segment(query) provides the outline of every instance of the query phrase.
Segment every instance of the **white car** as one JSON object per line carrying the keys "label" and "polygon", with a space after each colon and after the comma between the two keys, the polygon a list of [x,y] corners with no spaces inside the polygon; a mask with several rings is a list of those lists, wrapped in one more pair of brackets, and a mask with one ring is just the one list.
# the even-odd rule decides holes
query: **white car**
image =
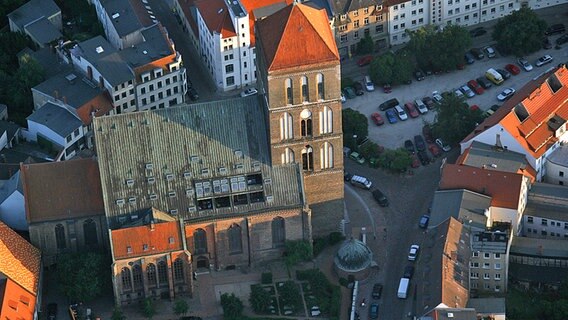
{"label": "white car", "polygon": [[460,89],[463,93],[463,94],[469,98],[471,98],[475,96],[475,94],[467,85],[463,85],[465,86],[460,87]]}
{"label": "white car", "polygon": [[242,97],[245,97],[257,94],[258,93],[257,89],[253,88],[248,88],[240,93],[241,98]]}
{"label": "white car", "polygon": [[549,55],[545,55],[541,57],[535,62],[535,64],[538,68],[539,67],[551,62],[552,62],[553,58]]}
{"label": "white car", "polygon": [[454,89],[454,94],[457,96],[455,97],[462,98],[464,95],[460,89],[456,89],[455,91]]}
{"label": "white car", "polygon": [[533,68],[533,67],[527,60],[523,58],[519,58],[517,61],[520,66],[526,71],[528,72],[532,70]]}
{"label": "white car", "polygon": [[443,98],[438,91],[433,91],[432,93],[433,99],[435,102],[440,103],[443,99]]}
{"label": "white car", "polygon": [[490,58],[494,58],[496,55],[495,51],[491,46],[487,46],[483,49],[485,52],[487,57]]}
{"label": "white car", "polygon": [[318,306],[313,306],[310,311],[312,318],[313,316],[317,316],[321,315],[321,312]]}
{"label": "white car", "polygon": [[443,151],[447,152],[451,150],[451,147],[448,145],[444,143],[442,139],[439,138],[435,140],[435,142]]}
{"label": "white car", "polygon": [[416,259],[420,248],[419,245],[415,244],[412,244],[410,248],[408,257],[408,261],[415,261]]}
{"label": "white car", "polygon": [[504,101],[508,99],[513,96],[514,92],[515,94],[515,89],[511,88],[507,88],[501,92],[497,97],[498,100],[500,101]]}
{"label": "white car", "polygon": [[416,107],[421,114],[424,114],[428,112],[428,108],[427,107],[422,100],[418,99],[416,99],[414,103]]}
{"label": "white car", "polygon": [[373,82],[371,80],[370,76],[365,76],[364,80],[365,86],[366,91],[371,92],[375,90]]}

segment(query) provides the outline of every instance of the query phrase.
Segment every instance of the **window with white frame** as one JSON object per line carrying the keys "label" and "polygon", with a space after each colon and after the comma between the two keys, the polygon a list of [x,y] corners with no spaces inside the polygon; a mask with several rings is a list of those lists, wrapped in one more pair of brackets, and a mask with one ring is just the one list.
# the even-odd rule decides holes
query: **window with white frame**
{"label": "window with white frame", "polygon": [[289,78],[285,80],[285,85],[287,104],[293,104],[293,86],[292,79]]}
{"label": "window with white frame", "polygon": [[332,133],[333,131],[333,113],[330,107],[326,106],[325,106],[322,111],[319,112],[319,120],[320,134]]}
{"label": "window with white frame", "polygon": [[324,78],[323,74],[319,73],[318,73],[316,77],[317,87],[318,100],[323,100],[325,99],[324,84]]}
{"label": "window with white frame", "polygon": [[332,167],[334,166],[333,159],[333,146],[329,142],[325,142],[320,149],[320,165],[322,169],[334,168]]}
{"label": "window with white frame", "polygon": [[495,263],[494,266],[494,268],[498,270],[501,269],[501,263]]}
{"label": "window with white frame", "polygon": [[295,159],[295,155],[293,150],[287,147],[281,155],[282,164],[293,163],[294,163]]}
{"label": "window with white frame", "polygon": [[280,118],[280,132],[281,140],[285,140],[292,139],[293,137],[293,125],[292,116],[288,113],[283,113],[281,117]]}

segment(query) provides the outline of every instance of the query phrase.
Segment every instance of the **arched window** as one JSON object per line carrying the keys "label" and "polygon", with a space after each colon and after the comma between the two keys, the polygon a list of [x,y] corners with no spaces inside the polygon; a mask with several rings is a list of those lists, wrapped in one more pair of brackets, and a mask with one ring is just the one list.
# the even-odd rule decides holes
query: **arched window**
{"label": "arched window", "polygon": [[98,244],[98,239],[97,228],[96,224],[92,219],[88,219],[83,223],[83,227],[85,246],[90,247],[99,245]]}
{"label": "arched window", "polygon": [[129,268],[125,267],[121,269],[121,278],[123,291],[130,290],[132,290],[131,274]]}
{"label": "arched window", "polygon": [[328,142],[326,142],[321,146],[320,151],[320,165],[322,169],[333,168],[334,163],[333,162],[333,145]]}
{"label": "arched window", "polygon": [[167,266],[165,261],[160,261],[158,264],[158,277],[159,285],[162,286],[168,286],[168,275]]}
{"label": "arched window", "polygon": [[302,151],[302,166],[303,170],[308,171],[312,171],[314,170],[313,165],[313,151],[312,147],[308,145]]}
{"label": "arched window", "polygon": [[325,99],[324,86],[324,78],[323,74],[319,73],[318,73],[316,77],[317,84],[318,98],[319,100],[323,100]]}
{"label": "arched window", "polygon": [[301,79],[301,87],[302,101],[304,102],[308,102],[309,100],[308,80],[309,79],[305,76],[302,76]]}
{"label": "arched window", "polygon": [[147,272],[147,277],[148,285],[151,286],[155,286],[157,285],[157,281],[156,266],[152,263],[151,263],[147,265],[147,269],[146,274]]}
{"label": "arched window", "polygon": [[292,103],[293,105],[293,88],[292,79],[289,78],[285,80],[286,99],[287,104],[291,105]]}
{"label": "arched window", "polygon": [[242,253],[242,240],[241,227],[237,224],[232,224],[228,230],[229,248],[229,252],[232,253]]}
{"label": "arched window", "polygon": [[134,265],[132,269],[132,275],[134,288],[135,290],[143,288],[142,270],[140,265]]}
{"label": "arched window", "polygon": [[65,229],[63,225],[61,224],[57,224],[55,227],[55,234],[57,249],[65,249],[66,247],[66,242]]}
{"label": "arched window", "polygon": [[282,164],[290,163],[294,163],[295,161],[295,155],[293,150],[287,147],[281,155]]}
{"label": "arched window", "polygon": [[319,129],[320,134],[332,133],[333,131],[333,113],[331,109],[327,106],[325,106],[322,111],[319,112],[319,123],[320,131]]}
{"label": "arched window", "polygon": [[281,217],[277,217],[272,220],[272,242],[274,247],[279,247],[284,246],[285,242],[285,220]]}
{"label": "arched window", "polygon": [[293,137],[293,127],[292,116],[288,113],[284,112],[280,118],[280,132],[281,140],[285,140],[294,138]]}
{"label": "arched window", "polygon": [[207,253],[207,238],[205,230],[201,229],[197,229],[193,234],[194,239],[195,253],[196,254],[202,254]]}
{"label": "arched window", "polygon": [[307,109],[305,109],[300,113],[301,121],[301,136],[304,137],[308,136],[312,136],[313,132],[312,125],[312,118],[311,120],[312,115],[311,111]]}
{"label": "arched window", "polygon": [[184,271],[184,264],[182,259],[179,258],[174,261],[173,265],[174,277],[174,281],[177,282],[185,282]]}

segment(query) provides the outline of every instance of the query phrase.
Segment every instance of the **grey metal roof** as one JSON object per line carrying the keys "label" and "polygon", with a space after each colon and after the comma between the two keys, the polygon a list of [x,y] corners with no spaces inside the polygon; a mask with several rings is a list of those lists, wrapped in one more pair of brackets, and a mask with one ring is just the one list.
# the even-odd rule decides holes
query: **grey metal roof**
{"label": "grey metal roof", "polygon": [[106,39],[101,36],[95,37],[80,43],[75,48],[71,49],[71,53],[77,56],[80,56],[90,62],[103,76],[111,85],[115,86],[121,84],[130,80],[134,80],[135,74],[126,61],[124,61],[118,52]]}
{"label": "grey metal roof", "polygon": [[562,145],[559,147],[550,154],[546,159],[551,162],[555,164],[564,166],[568,166],[568,145]]}
{"label": "grey metal roof", "polygon": [[542,183],[535,183],[531,188],[528,194],[527,204],[523,214],[527,216],[532,216],[558,220],[568,221],[568,187],[564,186]]}
{"label": "grey metal roof", "polygon": [[25,30],[29,33],[34,40],[41,44],[48,44],[64,37],[61,33],[47,18],[44,17],[25,26]]}
{"label": "grey metal roof", "polygon": [[53,0],[31,0],[9,14],[8,13],[8,18],[14,22],[19,28],[23,30],[23,27],[29,23],[42,17],[50,17],[56,14],[62,12]]}
{"label": "grey metal roof", "polygon": [[54,104],[50,102],[48,102],[35,111],[30,116],[26,117],[28,121],[32,121],[47,127],[62,137],[66,137],[76,129],[82,126],[82,121],[66,109],[65,108]]}
{"label": "grey metal roof", "polygon": [[485,229],[487,218],[484,214],[486,209],[490,208],[491,197],[473,192],[473,191],[462,189],[456,190],[439,190],[435,192],[431,212],[431,217],[429,226],[433,227],[442,223],[452,216],[466,225],[479,229]]}
{"label": "grey metal roof", "polygon": [[517,173],[519,169],[525,169],[527,166],[525,155],[513,151],[495,148],[493,146],[476,141],[473,141],[469,149],[468,156],[464,159],[463,164],[474,167],[483,168],[490,170],[494,170]]}
{"label": "grey metal roof", "polygon": [[523,237],[517,237],[519,236],[513,238],[510,250],[510,255],[537,257],[557,258],[565,260],[568,260],[568,241],[564,240],[556,240],[535,238]]}
{"label": "grey metal roof", "polygon": [[506,253],[508,243],[509,235],[508,231],[506,232],[492,231],[481,231],[479,232],[473,232],[472,237],[471,244],[472,250],[476,251],[498,253]]}
{"label": "grey metal roof", "polygon": [[[297,164],[271,167],[263,101],[261,96],[250,97],[179,106],[171,108],[95,118],[93,127],[99,160],[106,214],[111,224],[120,217],[147,208],[154,207],[165,212],[176,210],[179,216],[190,220],[210,219],[220,215],[248,214],[265,210],[297,208],[304,205],[300,171]],[[208,209],[206,201],[198,202],[202,199],[221,198],[238,194],[251,196],[255,192],[264,192],[263,202],[234,205],[219,208],[215,205]],[[125,205],[120,204],[120,199],[124,199]]]}
{"label": "grey metal roof", "polygon": [[92,82],[86,81],[84,75],[75,71],[70,67],[63,70],[59,73],[47,79],[47,80],[36,86],[33,89],[60,100],[65,100],[68,105],[76,109],[77,109],[104,92],[105,91]]}
{"label": "grey metal roof", "polygon": [[4,131],[5,132],[7,133],[7,138],[9,142],[16,134],[21,128],[20,126],[12,122],[11,122],[0,120],[0,135],[2,135]]}
{"label": "grey metal roof", "polygon": [[121,57],[127,62],[134,67],[136,67],[147,64],[151,62],[174,53],[165,33],[161,32],[159,23],[142,31],[144,42],[139,43],[133,47],[129,47],[122,50],[120,52]]}
{"label": "grey metal roof", "polygon": [[500,298],[493,297],[489,298],[470,298],[467,305],[468,307],[473,308],[479,313],[485,314],[504,315],[506,312],[506,307],[505,298]]}
{"label": "grey metal roof", "polygon": [[122,37],[134,32],[143,28],[144,26],[137,15],[137,11],[129,0],[100,0],[101,4],[112,22],[119,36]]}

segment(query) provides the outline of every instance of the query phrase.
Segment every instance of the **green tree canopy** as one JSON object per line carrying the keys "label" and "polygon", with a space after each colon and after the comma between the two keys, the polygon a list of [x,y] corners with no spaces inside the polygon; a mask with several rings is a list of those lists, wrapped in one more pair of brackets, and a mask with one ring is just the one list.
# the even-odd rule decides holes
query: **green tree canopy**
{"label": "green tree canopy", "polygon": [[146,299],[142,301],[142,312],[145,317],[151,320],[156,313],[156,310],[152,300],[153,299],[147,298]]}
{"label": "green tree canopy", "polygon": [[353,136],[355,135],[358,137],[364,137],[368,136],[368,122],[366,116],[359,112],[350,108],[342,110],[342,120],[344,139],[344,145],[349,147],[355,149],[357,145],[356,140]]}
{"label": "green tree canopy", "polygon": [[221,303],[223,310],[224,318],[228,320],[235,320],[239,319],[242,315],[243,309],[243,304],[241,300],[237,297],[236,297],[234,293],[229,294],[225,293],[221,295]]}
{"label": "green tree canopy", "polygon": [[286,265],[289,267],[293,266],[302,261],[309,261],[313,256],[312,246],[309,241],[303,240],[287,240],[285,243],[285,249],[284,253]]}
{"label": "green tree canopy", "polygon": [[268,313],[271,302],[270,294],[264,290],[261,285],[256,284],[251,286],[251,292],[249,297],[249,301],[253,309],[257,313]]}
{"label": "green tree canopy", "polygon": [[513,54],[519,57],[535,52],[541,49],[544,33],[547,27],[546,22],[542,19],[531,9],[523,6],[520,10],[515,11],[511,14],[499,19],[494,28],[492,35],[493,40],[497,41],[499,49],[506,54]]}
{"label": "green tree canopy", "polygon": [[89,252],[79,252],[81,253],[65,254],[61,255],[58,259],[57,270],[58,279],[62,293],[70,299],[88,302],[101,295],[103,288],[109,283],[108,268],[110,262],[108,257],[101,254]]}
{"label": "green tree canopy", "polygon": [[458,97],[453,93],[444,95],[444,98],[437,108],[438,113],[437,114],[435,123],[432,126],[434,136],[442,138],[444,142],[450,145],[454,145],[458,143],[470,133],[482,120],[482,112],[479,110],[471,110],[465,102],[463,97]]}
{"label": "green tree canopy", "polygon": [[388,52],[376,58],[371,62],[370,71],[370,75],[374,83],[383,85],[386,84],[401,84],[411,79],[413,67],[412,59],[406,50],[403,50],[396,53]]}
{"label": "green tree canopy", "polygon": [[412,162],[412,158],[406,150],[402,149],[390,150],[392,149],[386,149],[380,156],[378,160],[378,164],[383,168],[396,173],[405,172]]}
{"label": "green tree canopy", "polygon": [[370,35],[366,35],[365,37],[361,39],[359,43],[357,43],[357,53],[360,54],[369,54],[373,52],[374,47],[374,43]]}
{"label": "green tree canopy", "polygon": [[429,25],[413,31],[409,31],[410,39],[407,47],[415,54],[416,61],[419,67],[424,69],[428,68],[446,71],[456,69],[457,65],[464,63],[464,54],[471,44],[471,37],[464,27],[456,25],[445,26],[440,32],[435,26]]}
{"label": "green tree canopy", "polygon": [[173,307],[174,314],[179,315],[184,315],[188,313],[189,311],[189,305],[187,301],[183,299],[178,299],[176,300],[175,301]]}

